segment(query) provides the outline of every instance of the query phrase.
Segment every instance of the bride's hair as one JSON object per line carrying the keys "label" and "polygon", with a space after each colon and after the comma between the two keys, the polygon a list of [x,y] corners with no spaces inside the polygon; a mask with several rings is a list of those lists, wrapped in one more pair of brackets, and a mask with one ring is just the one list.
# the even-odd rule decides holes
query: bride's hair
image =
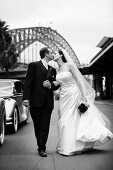
{"label": "bride's hair", "polygon": [[61,57],[63,62],[66,63],[67,61],[65,57],[63,52],[60,50],[58,50],[58,53],[63,57]]}

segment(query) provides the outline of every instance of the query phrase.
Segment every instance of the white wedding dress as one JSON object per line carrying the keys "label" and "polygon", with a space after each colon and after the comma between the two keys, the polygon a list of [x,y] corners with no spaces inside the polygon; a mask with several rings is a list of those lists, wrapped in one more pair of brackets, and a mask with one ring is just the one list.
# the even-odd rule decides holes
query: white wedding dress
{"label": "white wedding dress", "polygon": [[97,108],[93,103],[89,103],[90,105],[89,109],[84,114],[80,115],[80,113],[77,107],[79,92],[78,87],[70,71],[63,71],[62,72],[58,72],[56,78],[57,81],[60,82],[60,89],[59,110],[60,118],[58,124],[58,137],[57,152],[64,155],[72,155],[77,153],[91,148],[95,146],[100,145],[108,141],[112,138],[113,138],[113,135],[107,126],[108,125],[109,127],[110,123],[109,120],[105,117],[103,113],[99,110]]}

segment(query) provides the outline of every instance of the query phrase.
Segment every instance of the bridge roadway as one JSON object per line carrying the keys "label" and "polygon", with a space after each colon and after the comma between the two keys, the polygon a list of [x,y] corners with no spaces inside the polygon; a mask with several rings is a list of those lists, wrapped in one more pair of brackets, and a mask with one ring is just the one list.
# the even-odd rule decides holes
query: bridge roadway
{"label": "bridge roadway", "polygon": [[[112,170],[113,168],[113,160],[112,162],[113,154],[113,140],[110,141],[102,146],[98,147],[96,147],[93,151],[89,151],[80,155],[70,156],[71,157],[59,155],[60,154],[56,153],[57,136],[58,108],[58,102],[55,102],[55,108],[52,115],[50,130],[49,137],[47,145],[48,157],[46,158],[41,158],[37,153],[36,143],[33,130],[33,125],[31,119],[29,121],[27,125],[21,125],[17,133],[15,134],[7,133],[6,135],[6,139],[4,144],[0,149],[0,170]],[[113,103],[100,101],[101,102],[96,102],[97,107],[104,112],[111,121],[111,129],[113,133]]]}
{"label": "bridge roadway", "polygon": [[[10,70],[8,74],[8,78],[11,79],[19,79],[24,80],[26,76],[27,68],[29,66],[26,65],[22,67],[21,66],[18,68],[14,70]],[[6,76],[6,72],[0,69],[0,79],[4,79]],[[80,67],[80,71],[83,72],[83,71]]]}
{"label": "bridge roadway", "polygon": [[[8,74],[8,78],[13,79],[25,79],[27,68],[19,68],[15,70],[10,70]],[[6,72],[1,70],[0,71],[0,79],[4,79],[6,76]]]}

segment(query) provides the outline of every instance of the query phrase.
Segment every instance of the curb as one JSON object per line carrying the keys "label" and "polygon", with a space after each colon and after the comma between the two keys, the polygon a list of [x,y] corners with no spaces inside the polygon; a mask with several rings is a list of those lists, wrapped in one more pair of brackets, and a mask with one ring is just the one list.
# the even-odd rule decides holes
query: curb
{"label": "curb", "polygon": [[113,102],[111,101],[95,101],[94,103],[96,104],[107,105],[113,106]]}

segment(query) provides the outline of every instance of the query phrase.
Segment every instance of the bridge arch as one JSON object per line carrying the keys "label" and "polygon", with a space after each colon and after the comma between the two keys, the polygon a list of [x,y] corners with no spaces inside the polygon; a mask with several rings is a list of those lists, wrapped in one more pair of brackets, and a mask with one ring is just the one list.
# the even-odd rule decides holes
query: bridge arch
{"label": "bridge arch", "polygon": [[55,30],[54,30],[49,27],[29,27],[27,28],[19,28],[10,30],[10,31],[13,41],[15,44],[17,48],[19,54],[23,51],[29,46],[35,42],[37,41],[40,42],[46,46],[50,48],[54,51],[58,49],[60,47],[66,50],[70,56],[71,56],[73,60],[77,65],[78,66],[80,66],[80,63],[74,51],[67,41]]}

